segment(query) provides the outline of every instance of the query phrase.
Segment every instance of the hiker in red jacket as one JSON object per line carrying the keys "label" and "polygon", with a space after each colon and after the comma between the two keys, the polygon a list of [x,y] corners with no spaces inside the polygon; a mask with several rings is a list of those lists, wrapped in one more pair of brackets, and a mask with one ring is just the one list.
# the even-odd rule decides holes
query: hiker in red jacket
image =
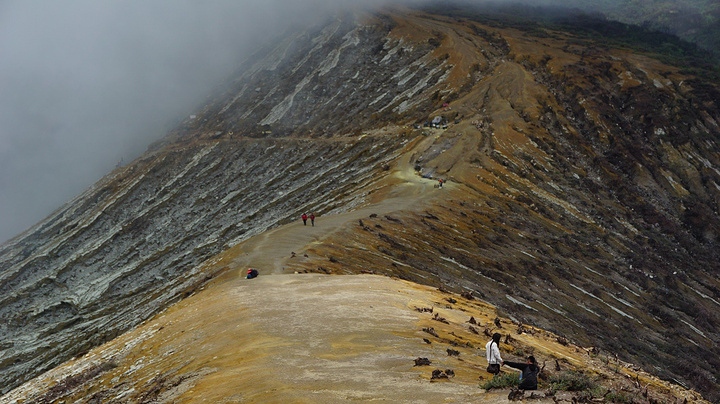
{"label": "hiker in red jacket", "polygon": [[315,217],[314,213],[311,213],[310,218],[312,226],[314,226],[314,223]]}
{"label": "hiker in red jacket", "polygon": [[303,213],[301,217],[303,221],[303,223],[305,226],[308,218],[308,217],[306,213]]}

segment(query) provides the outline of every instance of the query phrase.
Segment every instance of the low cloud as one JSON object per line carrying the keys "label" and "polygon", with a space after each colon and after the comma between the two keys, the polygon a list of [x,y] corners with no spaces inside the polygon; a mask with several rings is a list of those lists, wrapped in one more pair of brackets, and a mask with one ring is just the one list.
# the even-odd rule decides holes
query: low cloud
{"label": "low cloud", "polygon": [[[348,7],[376,7],[401,1],[372,0],[268,0],[261,2],[218,0],[203,2],[192,0],[103,1],[87,0],[48,1],[0,0],[0,158],[0,243],[28,228],[74,197],[111,170],[122,159],[127,162],[139,156],[149,144],[161,137],[187,115],[253,51],[269,40],[294,26],[306,25]],[[425,0],[403,0],[411,4],[441,4]],[[532,4],[557,4],[559,0],[533,0]],[[574,4],[588,3],[583,0],[576,0]],[[466,3],[484,3],[477,0]]]}
{"label": "low cloud", "polygon": [[[8,0],[0,3],[0,177],[0,244],[36,223],[106,174],[122,159],[129,161],[140,155],[150,143],[160,138],[195,107],[255,49],[295,25],[307,24],[357,2],[324,0],[308,1],[274,0],[259,2],[224,0],[201,2],[190,0],[109,1],[71,0],[64,2]],[[363,1],[362,6],[380,5],[380,1]]]}

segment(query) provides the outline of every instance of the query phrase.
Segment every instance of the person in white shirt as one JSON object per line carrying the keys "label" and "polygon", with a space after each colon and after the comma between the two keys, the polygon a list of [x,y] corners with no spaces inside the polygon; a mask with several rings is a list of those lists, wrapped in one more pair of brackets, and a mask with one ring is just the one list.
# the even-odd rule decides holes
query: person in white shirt
{"label": "person in white shirt", "polygon": [[499,345],[501,334],[495,333],[490,341],[485,345],[486,351],[486,358],[488,362],[488,366],[487,371],[492,374],[495,375],[499,374],[500,370],[500,366],[504,363],[500,354]]}

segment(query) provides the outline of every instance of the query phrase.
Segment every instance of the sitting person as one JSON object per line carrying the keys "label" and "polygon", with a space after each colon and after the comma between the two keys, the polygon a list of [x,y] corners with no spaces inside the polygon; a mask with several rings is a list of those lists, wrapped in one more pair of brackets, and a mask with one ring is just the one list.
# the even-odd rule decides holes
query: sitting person
{"label": "sitting person", "polygon": [[247,272],[247,279],[251,279],[257,277],[258,275],[258,271],[255,269],[249,269]]}
{"label": "sitting person", "polygon": [[540,369],[537,365],[536,359],[532,356],[530,356],[526,359],[526,363],[512,362],[506,361],[502,364],[521,370],[522,371],[520,384],[518,388],[521,390],[537,390],[537,379]]}

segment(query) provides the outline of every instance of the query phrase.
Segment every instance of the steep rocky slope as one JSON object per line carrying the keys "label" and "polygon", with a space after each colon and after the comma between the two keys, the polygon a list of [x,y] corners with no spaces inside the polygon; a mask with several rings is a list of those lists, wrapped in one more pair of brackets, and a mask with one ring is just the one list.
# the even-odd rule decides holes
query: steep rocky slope
{"label": "steep rocky slope", "polygon": [[[541,39],[519,31],[486,26],[473,21],[403,10],[359,17],[345,16],[315,29],[289,36],[285,42],[247,62],[211,101],[137,161],[111,175],[28,232],[0,247],[2,301],[0,323],[3,392],[75,355],[127,331],[225,269],[254,264],[231,247],[312,209],[326,217],[391,198],[405,181],[389,174],[400,171],[407,176],[442,176],[450,181],[444,189],[422,188],[433,198],[409,199],[361,219],[355,217],[322,240],[300,245],[297,258],[273,266],[281,270],[347,273],[370,271],[471,293],[498,306],[516,321],[542,327],[626,360],[637,362],[649,371],[696,388],[717,401],[720,282],[718,278],[720,175],[718,90],[715,84],[702,82],[650,58],[578,40],[568,33],[546,32]],[[446,130],[403,127],[438,116],[450,123]],[[216,256],[225,250],[233,259]]]}
{"label": "steep rocky slope", "polygon": [[[535,39],[510,30],[497,31],[508,44],[503,57],[490,59],[487,67],[476,70],[473,88],[450,104],[453,110],[436,112],[461,121],[436,137],[435,146],[416,156],[417,167],[450,179],[457,185],[448,189],[448,200],[424,211],[401,216],[369,218],[338,238],[347,241],[312,249],[315,254],[344,258],[323,264],[323,269],[343,273],[351,267],[470,290],[499,305],[520,320],[565,334],[639,362],[659,373],[710,392],[717,392],[718,322],[718,183],[718,88],[683,76],[674,69],[644,57],[601,47],[576,46],[559,32],[551,38]],[[463,37],[488,33],[470,22],[436,21],[449,34],[444,43],[452,50]],[[469,55],[451,52],[450,59]]]}
{"label": "steep rocky slope", "polygon": [[[429,98],[422,93],[436,84],[450,68],[447,63],[432,56],[436,46],[426,43],[414,50],[402,51],[398,40],[387,40],[388,48],[382,47],[392,21],[386,16],[361,25],[348,16],[307,32],[298,33],[261,58],[251,59],[219,97],[132,164],[114,172],[41,223],[3,246],[0,252],[1,275],[0,333],[2,340],[0,385],[3,392],[28,378],[125,331],[212,276],[201,273],[197,266],[222,250],[311,209],[320,214],[351,209],[363,200],[369,184],[383,177],[388,165],[411,138],[406,129],[389,127],[382,131],[363,132],[360,123],[375,122],[379,117],[366,115],[355,118],[348,114],[374,105],[391,107],[383,114],[393,118],[396,104]],[[368,65],[360,76],[358,63]],[[404,83],[399,86],[390,79],[395,76]],[[314,137],[331,129],[322,140]],[[311,122],[290,131],[301,122]]]}

